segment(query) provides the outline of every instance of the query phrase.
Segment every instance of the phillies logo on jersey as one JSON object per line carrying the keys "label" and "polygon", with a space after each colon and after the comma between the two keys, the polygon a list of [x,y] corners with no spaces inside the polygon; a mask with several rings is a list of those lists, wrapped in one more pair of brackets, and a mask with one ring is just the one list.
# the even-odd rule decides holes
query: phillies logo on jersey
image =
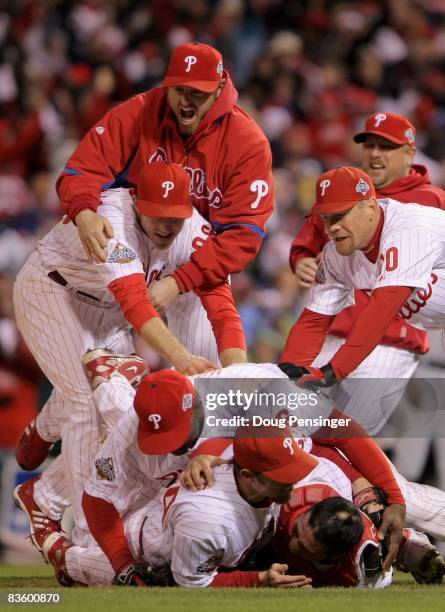
{"label": "phillies logo on jersey", "polygon": [[326,190],[331,184],[331,181],[327,179],[326,179],[320,182],[320,193],[321,197],[324,197]]}
{"label": "phillies logo on jersey", "polygon": [[152,414],[148,417],[148,421],[153,424],[154,431],[155,430],[159,430],[160,428],[159,422],[160,423],[162,419],[160,415],[155,413],[153,414]]}
{"label": "phillies logo on jersey", "polygon": [[223,201],[222,192],[217,188],[212,190],[208,186],[205,172],[200,168],[191,168],[186,166],[184,168],[188,174],[190,179],[190,193],[193,199],[199,200],[200,204],[204,199],[209,207],[218,208],[222,208],[222,199]]}
{"label": "phillies logo on jersey", "polygon": [[187,65],[185,72],[190,72],[192,66],[197,63],[197,59],[196,56],[186,56],[184,59],[184,61]]}
{"label": "phillies logo on jersey", "polygon": [[426,304],[432,295],[433,289],[433,285],[437,283],[439,277],[435,274],[431,272],[431,282],[428,284],[426,289],[417,290],[413,292],[408,300],[404,304],[400,310],[399,313],[402,318],[406,320],[411,319],[413,315],[418,313]]}
{"label": "phillies logo on jersey", "polygon": [[326,275],[324,267],[322,262],[321,261],[317,269],[315,277],[315,282],[318,284],[324,284],[326,281]]}
{"label": "phillies logo on jersey", "polygon": [[375,115],[374,120],[374,127],[378,128],[381,123],[387,119],[387,115],[384,113],[379,113]]}
{"label": "phillies logo on jersey", "polygon": [[366,195],[370,189],[370,187],[366,181],[362,178],[360,178],[360,179],[356,185],[355,189],[357,193],[362,193],[365,197]]}
{"label": "phillies logo on jersey", "polygon": [[288,437],[286,437],[283,441],[283,447],[290,451],[291,456],[292,455],[294,455],[294,451],[293,442],[292,438]]}
{"label": "phillies logo on jersey", "polygon": [[174,189],[175,185],[172,181],[163,181],[161,185],[164,190],[163,196],[161,197],[166,198],[167,198],[170,191]]}
{"label": "phillies logo on jersey", "polygon": [[265,197],[269,192],[269,186],[267,182],[263,180],[256,180],[251,183],[250,187],[250,191],[257,194],[255,201],[249,206],[253,209],[256,209],[260,203],[261,199]]}

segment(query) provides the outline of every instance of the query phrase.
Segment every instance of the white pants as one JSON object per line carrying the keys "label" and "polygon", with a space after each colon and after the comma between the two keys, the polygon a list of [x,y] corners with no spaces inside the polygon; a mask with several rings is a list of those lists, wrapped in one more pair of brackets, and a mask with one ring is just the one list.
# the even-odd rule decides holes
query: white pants
{"label": "white pants", "polygon": [[[27,261],[18,276],[14,288],[14,307],[17,324],[28,346],[42,370],[55,388],[49,402],[49,413],[63,414],[61,427],[63,468],[76,524],[80,529],[87,529],[81,506],[84,483],[90,474],[92,462],[99,448],[102,424],[99,412],[96,408],[89,381],[85,375],[81,362],[82,355],[91,348],[103,347],[119,353],[130,354],[134,351],[131,329],[117,304],[102,305],[94,300],[70,291],[51,280],[43,266],[38,253],[34,252]],[[52,490],[57,476],[57,465],[43,476],[39,487],[44,489],[46,480],[53,479]]]}
{"label": "white pants", "polygon": [[[339,407],[364,427],[370,435],[376,435],[387,421],[399,402],[408,383],[418,364],[418,357],[415,353],[401,349],[382,345],[378,345],[366,359],[344,380],[336,387],[332,389],[330,396]],[[327,364],[333,356],[345,342],[344,338],[328,335],[322,348],[312,365],[318,367]]]}

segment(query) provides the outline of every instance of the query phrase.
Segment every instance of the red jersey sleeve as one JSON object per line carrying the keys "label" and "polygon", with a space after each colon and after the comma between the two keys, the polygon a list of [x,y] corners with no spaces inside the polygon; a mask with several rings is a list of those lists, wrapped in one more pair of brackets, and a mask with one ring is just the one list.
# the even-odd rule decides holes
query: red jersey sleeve
{"label": "red jersey sleeve", "polygon": [[293,241],[291,245],[290,256],[290,265],[293,272],[295,272],[295,268],[298,261],[305,257],[316,257],[322,250],[328,239],[324,227],[324,223],[319,215],[312,215],[306,218],[303,225]]}
{"label": "red jersey sleeve", "polygon": [[[405,505],[405,500],[393,474],[391,463],[377,444],[358,423],[351,419],[348,429],[348,437],[334,437],[334,430],[323,427],[312,436],[313,440],[319,444],[336,447],[342,452],[361,475],[366,478],[375,486],[381,487],[387,494],[389,504],[398,504]],[[345,418],[345,414],[336,409],[331,413],[330,418]]]}
{"label": "red jersey sleeve", "polygon": [[114,181],[117,174],[122,173],[138,147],[142,122],[141,116],[144,110],[144,95],[140,94],[119,105],[107,113],[84,137],[68,161],[66,166],[59,177],[55,188],[71,221],[81,210],[88,209],[96,211],[100,201],[100,191],[109,187]]}
{"label": "red jersey sleeve", "polygon": [[219,353],[228,348],[239,348],[246,351],[246,342],[241,320],[240,316],[235,306],[231,289],[229,283],[225,282],[208,289],[195,289],[195,293],[200,297],[203,306],[206,311],[214,333]]}
{"label": "red jersey sleeve", "polygon": [[205,284],[214,285],[224,280],[230,275],[244,270],[253,258],[257,255],[266,232],[266,222],[274,208],[274,190],[271,166],[271,155],[270,148],[266,140],[260,140],[250,146],[239,159],[232,174],[225,179],[222,207],[210,209],[210,219],[215,235],[210,236],[203,246],[194,252],[190,261],[177,269],[176,277],[182,293]]}
{"label": "red jersey sleeve", "polygon": [[279,361],[282,363],[288,362],[303,366],[310,366],[320,351],[333,320],[334,316],[316,313],[305,308],[303,313],[291,329],[284,349]]}
{"label": "red jersey sleeve", "polygon": [[84,491],[82,501],[82,505],[87,523],[91,533],[108,558],[114,570],[117,573],[128,564],[134,562],[124,531],[123,523],[115,507],[110,503],[102,499],[89,495]]}
{"label": "red jersey sleeve", "polygon": [[371,295],[369,303],[358,315],[344,345],[334,355],[330,362],[338,379],[346,378],[372,351],[379,343],[384,335],[387,328],[403,304],[408,298],[412,291],[410,287],[391,286],[376,289]]}
{"label": "red jersey sleeve", "polygon": [[146,322],[155,317],[160,317],[148,298],[144,275],[139,273],[135,273],[127,276],[116,279],[108,285],[108,289],[112,292],[122,311],[125,317],[138,332]]}
{"label": "red jersey sleeve", "polygon": [[260,576],[258,571],[243,571],[237,570],[226,572],[218,573],[209,585],[211,587],[260,587],[261,585]]}

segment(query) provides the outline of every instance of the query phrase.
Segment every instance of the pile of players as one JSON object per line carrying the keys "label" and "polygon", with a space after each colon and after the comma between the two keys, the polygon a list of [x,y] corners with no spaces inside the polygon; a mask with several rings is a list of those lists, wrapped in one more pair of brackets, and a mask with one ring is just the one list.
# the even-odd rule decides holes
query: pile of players
{"label": "pile of players", "polygon": [[[62,438],[62,453],[42,475],[18,487],[13,495],[30,519],[31,537],[63,585],[105,585],[229,587],[389,586],[394,565],[424,583],[439,583],[445,571],[444,560],[425,534],[445,540],[445,492],[406,481],[394,468],[370,436],[378,432],[397,403],[421,353],[427,350],[426,328],[444,328],[444,192],[431,185],[426,168],[414,165],[415,129],[406,118],[389,113],[374,113],[355,140],[363,143],[363,170],[341,167],[324,173],[317,182],[315,204],[291,251],[291,264],[301,285],[310,288],[306,309],[291,331],[279,364],[248,364],[243,329],[231,292],[228,276],[245,268],[258,252],[273,205],[271,155],[267,139],[246,112],[236,105],[237,94],[218,51],[203,44],[185,44],[174,49],[162,87],[141,94],[114,108],[84,137],[59,178],[57,189],[68,215],[41,240],[19,274],[14,289],[15,314],[23,337],[55,390],[18,442],[16,456],[23,469],[37,469],[55,441]],[[205,388],[227,389],[229,382],[248,392],[269,386],[289,394],[297,388],[317,392],[317,406],[299,406],[301,417],[341,415],[334,400],[341,397],[341,409],[354,420],[342,437],[327,429],[247,426],[205,439]],[[142,358],[134,356],[133,331],[175,368],[150,374]],[[75,524],[70,534],[62,532],[61,518],[70,506]],[[233,416],[245,413],[242,402],[233,408]]]}

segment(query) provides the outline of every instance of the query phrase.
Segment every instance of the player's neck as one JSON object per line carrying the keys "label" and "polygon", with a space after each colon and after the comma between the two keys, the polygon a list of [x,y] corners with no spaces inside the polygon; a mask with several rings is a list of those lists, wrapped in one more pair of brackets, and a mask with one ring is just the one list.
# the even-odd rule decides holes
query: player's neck
{"label": "player's neck", "polygon": [[384,216],[383,209],[379,208],[379,217],[376,217],[375,225],[371,239],[365,248],[361,249],[366,256],[372,263],[376,263],[379,253],[380,239],[382,231],[384,220]]}

